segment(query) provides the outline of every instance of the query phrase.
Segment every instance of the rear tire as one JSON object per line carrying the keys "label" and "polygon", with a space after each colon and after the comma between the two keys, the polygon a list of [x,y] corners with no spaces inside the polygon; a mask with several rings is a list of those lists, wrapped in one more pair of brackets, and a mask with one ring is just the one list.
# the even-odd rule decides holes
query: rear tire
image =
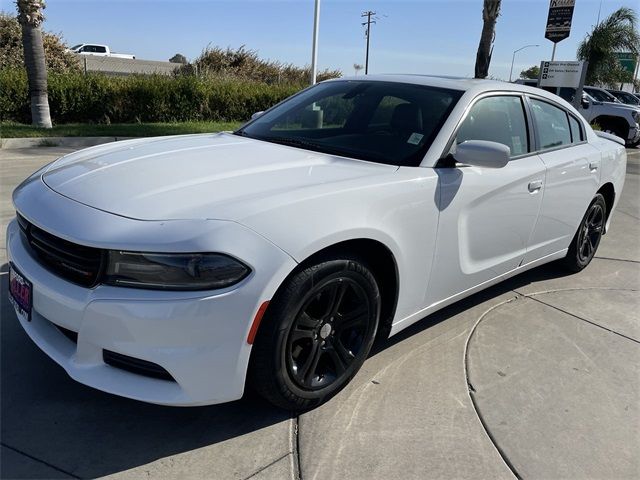
{"label": "rear tire", "polygon": [[285,282],[271,302],[264,317],[254,345],[248,372],[250,385],[269,402],[286,410],[301,411],[313,408],[325,402],[347,385],[360,368],[368,355],[376,335],[380,314],[380,295],[375,278],[363,262],[350,254],[327,260],[296,272]]}
{"label": "rear tire", "polygon": [[598,193],[591,202],[585,214],[571,243],[566,256],[563,260],[564,266],[572,272],[578,272],[584,269],[591,261],[594,257],[604,232],[607,215],[607,207],[603,196]]}

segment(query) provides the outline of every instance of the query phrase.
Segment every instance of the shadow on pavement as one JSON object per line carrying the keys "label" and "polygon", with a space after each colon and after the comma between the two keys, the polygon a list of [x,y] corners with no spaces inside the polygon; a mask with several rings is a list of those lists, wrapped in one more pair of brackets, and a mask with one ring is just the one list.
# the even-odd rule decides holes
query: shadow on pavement
{"label": "shadow on pavement", "polygon": [[[155,460],[190,451],[263,429],[290,418],[288,413],[275,409],[250,393],[239,401],[216,406],[184,408],[163,407],[125,399],[86,387],[69,378],[63,370],[36,347],[20,327],[7,300],[8,275],[1,275],[0,304],[2,316],[0,346],[0,400],[1,438],[4,445],[45,461],[67,472],[83,477],[99,477],[144,465]],[[525,273],[457,303],[420,321],[387,341],[379,341],[374,348],[373,356],[415,334],[493,297],[534,281],[566,275],[565,271],[554,265],[547,265]],[[3,464],[0,468],[0,477],[5,478],[10,475],[9,466]],[[7,265],[2,265],[0,271],[6,271]]]}
{"label": "shadow on pavement", "polygon": [[374,356],[388,348],[399,343],[412,336],[437,324],[485,302],[490,299],[532,283],[572,275],[556,262],[534,268],[461,300],[418,321],[392,337],[388,339],[381,339],[377,341],[372,350],[370,356]]}
{"label": "shadow on pavement", "polygon": [[[0,411],[2,444],[40,459],[75,475],[92,478],[118,472],[149,463],[154,460],[207,446],[262,429],[290,418],[289,414],[271,407],[261,400],[250,395],[240,401],[209,407],[177,408],[158,406],[125,399],[86,387],[69,378],[63,370],[36,347],[23,331],[15,317],[7,298],[8,275],[1,275],[0,304],[2,317],[0,342]],[[0,478],[11,476],[10,466],[2,462],[0,469]]]}

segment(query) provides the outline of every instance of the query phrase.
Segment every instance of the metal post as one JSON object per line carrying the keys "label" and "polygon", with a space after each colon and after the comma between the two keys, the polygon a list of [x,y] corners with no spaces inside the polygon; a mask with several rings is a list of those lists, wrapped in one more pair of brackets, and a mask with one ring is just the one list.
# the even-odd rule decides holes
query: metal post
{"label": "metal post", "polygon": [[515,58],[516,51],[513,52],[511,67],[510,71],[509,82],[512,82],[512,77],[513,69]]}
{"label": "metal post", "polygon": [[516,53],[527,48],[534,47],[539,47],[539,45],[537,44],[533,44],[529,45],[526,45],[518,49],[513,52],[511,67],[509,79],[509,82],[513,81],[512,80],[512,76],[514,64],[515,56]]}
{"label": "metal post", "polygon": [[314,19],[313,40],[312,53],[311,76],[311,83],[312,85],[316,84],[317,70],[317,58],[318,48],[319,22],[320,4],[320,0],[315,0]]}
{"label": "metal post", "polygon": [[555,55],[557,43],[554,42],[553,47],[551,61],[554,61],[555,57]]}

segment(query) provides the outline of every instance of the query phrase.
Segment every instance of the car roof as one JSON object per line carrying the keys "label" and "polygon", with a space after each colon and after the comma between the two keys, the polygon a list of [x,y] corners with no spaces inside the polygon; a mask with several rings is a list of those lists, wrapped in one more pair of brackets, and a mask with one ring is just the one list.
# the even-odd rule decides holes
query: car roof
{"label": "car roof", "polygon": [[440,88],[444,88],[477,94],[494,91],[510,91],[528,93],[544,97],[559,103],[568,104],[558,96],[539,88],[516,83],[497,80],[478,79],[465,77],[442,76],[436,75],[406,74],[378,74],[374,75],[341,77],[327,81],[377,81],[394,82],[430,86]]}

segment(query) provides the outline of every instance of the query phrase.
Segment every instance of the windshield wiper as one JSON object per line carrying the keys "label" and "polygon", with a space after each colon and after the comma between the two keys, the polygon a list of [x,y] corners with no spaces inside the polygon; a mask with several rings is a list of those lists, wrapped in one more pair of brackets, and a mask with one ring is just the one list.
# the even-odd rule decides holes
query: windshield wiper
{"label": "windshield wiper", "polygon": [[290,146],[299,147],[303,148],[317,151],[321,151],[327,148],[327,146],[307,140],[296,137],[278,137],[272,136],[270,137],[259,137],[259,139],[270,142],[277,143]]}

